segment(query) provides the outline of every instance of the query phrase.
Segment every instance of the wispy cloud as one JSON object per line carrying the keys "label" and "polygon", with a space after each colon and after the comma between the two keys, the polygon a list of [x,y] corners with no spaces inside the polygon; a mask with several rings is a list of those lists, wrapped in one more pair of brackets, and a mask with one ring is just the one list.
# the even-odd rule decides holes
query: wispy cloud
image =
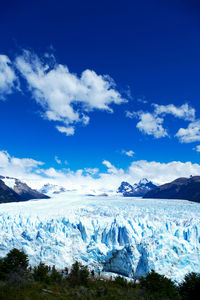
{"label": "wispy cloud", "polygon": [[134,157],[132,156],[136,153],[132,150],[126,151],[127,150],[122,150],[122,154],[124,154],[130,157]]}
{"label": "wispy cloud", "polygon": [[198,145],[192,149],[196,151],[196,152],[200,152],[200,145]]}
{"label": "wispy cloud", "polygon": [[153,104],[154,108],[154,114],[157,115],[163,115],[170,114],[174,116],[175,117],[190,121],[193,121],[195,118],[195,109],[191,107],[190,107],[187,103],[177,107],[174,104],[164,105]]}
{"label": "wispy cloud", "polygon": [[62,164],[62,161],[57,157],[59,156],[55,156],[55,160],[57,164]]}
{"label": "wispy cloud", "polygon": [[4,99],[6,94],[11,94],[14,89],[19,87],[18,82],[18,80],[14,70],[12,66],[11,67],[11,62],[7,55],[0,55],[0,99]]}

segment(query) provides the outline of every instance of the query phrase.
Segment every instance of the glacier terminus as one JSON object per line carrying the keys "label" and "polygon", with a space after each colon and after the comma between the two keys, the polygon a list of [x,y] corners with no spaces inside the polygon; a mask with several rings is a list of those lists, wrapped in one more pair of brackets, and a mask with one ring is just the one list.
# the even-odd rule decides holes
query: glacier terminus
{"label": "glacier terminus", "polygon": [[41,261],[49,265],[55,265],[58,269],[69,268],[76,259],[96,272],[109,272],[136,279],[147,274],[152,269],[178,282],[182,280],[189,271],[200,272],[200,204],[183,200],[153,199],[144,199],[133,197],[124,198],[119,195],[88,197],[74,194],[70,192],[65,192],[50,199],[31,200],[26,202],[0,204],[0,256],[4,257],[11,249],[16,248],[23,250],[28,254],[32,266],[37,265]]}

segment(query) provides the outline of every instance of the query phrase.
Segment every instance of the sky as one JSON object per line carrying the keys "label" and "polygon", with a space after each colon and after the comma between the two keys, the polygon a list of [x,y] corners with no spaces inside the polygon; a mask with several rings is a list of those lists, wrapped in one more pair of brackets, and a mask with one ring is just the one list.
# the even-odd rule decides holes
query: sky
{"label": "sky", "polygon": [[199,110],[200,89],[199,85],[200,65],[200,4],[196,1],[177,0],[103,1],[20,1],[1,2],[0,20],[0,175],[14,176],[29,182],[36,188],[47,182],[62,184],[73,187],[82,186],[115,188],[123,179],[133,183],[145,177],[159,184],[169,181],[181,176],[200,175],[199,159],[200,155],[200,125]]}

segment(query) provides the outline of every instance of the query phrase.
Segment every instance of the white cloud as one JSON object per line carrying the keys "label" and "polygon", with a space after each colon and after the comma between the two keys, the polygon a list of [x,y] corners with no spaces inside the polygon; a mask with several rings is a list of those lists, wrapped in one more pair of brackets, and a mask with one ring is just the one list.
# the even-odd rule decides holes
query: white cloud
{"label": "white cloud", "polygon": [[181,141],[179,142],[186,143],[196,142],[200,141],[200,120],[196,120],[198,121],[191,122],[188,126],[187,128],[180,128],[176,134],[175,136]]}
{"label": "white cloud", "polygon": [[[88,69],[82,72],[80,77],[70,72],[67,66],[55,63],[55,61],[47,62],[42,61],[37,55],[33,54],[28,51],[24,51],[23,55],[16,57],[16,66],[28,83],[29,89],[32,93],[34,99],[43,107],[44,115],[48,120],[60,122],[62,126],[55,126],[58,130],[67,134],[70,135],[74,134],[73,126],[78,122],[87,125],[89,121],[88,112],[89,112],[95,109],[112,112],[111,104],[120,104],[126,101],[115,88],[113,80],[107,75],[98,75],[93,71]],[[71,128],[68,130],[65,128]]]}
{"label": "white cloud", "polygon": [[174,116],[174,117],[181,118],[185,120],[192,121],[195,119],[195,109],[191,107],[186,103],[178,107],[172,104],[167,105],[163,105],[153,104],[154,108],[154,114],[156,115],[160,115],[170,114]]}
{"label": "white cloud", "polygon": [[200,152],[200,145],[198,145],[194,148],[192,149],[195,150],[198,152]]}
{"label": "white cloud", "polygon": [[58,164],[62,164],[61,160],[56,156],[55,155],[55,160],[57,163]]}
{"label": "white cloud", "polygon": [[[139,130],[146,134],[151,135],[152,135],[156,138],[159,138],[169,136],[166,129],[163,127],[164,117],[166,118],[166,114],[170,114],[177,118],[183,119],[186,121],[192,121],[191,125],[188,126],[191,127],[195,124],[197,124],[197,122],[195,122],[195,109],[190,106],[186,103],[180,106],[175,106],[174,104],[164,105],[153,104],[154,110],[152,113],[142,111],[136,112],[134,112],[126,111],[126,117],[131,118],[135,118],[139,117],[140,119],[136,126]],[[176,136],[180,137],[181,141],[184,141],[188,138],[182,138],[182,135],[185,134],[187,129],[180,129]],[[192,128],[192,132],[193,130],[195,128]],[[191,129],[190,127],[189,130]]]}
{"label": "white cloud", "polygon": [[163,118],[161,118],[157,117],[150,113],[140,112],[139,111],[138,115],[140,119],[136,126],[139,130],[146,134],[151,135],[152,135],[156,138],[160,138],[163,137],[168,136],[168,135],[167,131],[163,128],[162,124],[163,122]]}
{"label": "white cloud", "polygon": [[37,161],[33,159],[29,158],[19,158],[13,157],[10,155],[5,151],[0,151],[0,175],[9,176],[19,178],[25,181],[29,181],[33,179],[39,181],[41,177],[41,172],[40,168],[43,164],[43,162]]}
{"label": "white cloud", "polygon": [[130,157],[134,157],[132,156],[136,153],[132,150],[128,150],[130,151],[123,150],[122,153]]}
{"label": "white cloud", "polygon": [[146,178],[158,184],[162,184],[173,180],[179,177],[188,177],[191,175],[200,175],[200,165],[189,162],[172,161],[168,163],[161,163],[153,161],[149,162],[145,160],[137,161],[132,162],[128,169],[117,168],[108,161],[103,161],[103,163],[106,167],[106,172],[100,172],[98,168],[86,168],[75,171],[68,169],[57,170],[53,168],[45,169],[43,163],[30,158],[21,158],[11,157],[6,151],[0,151],[0,174],[7,176],[16,177],[26,182],[34,188],[41,188],[42,184],[49,183],[60,185],[72,190],[73,189],[77,189],[81,193],[96,192],[98,193],[103,192],[116,191],[122,180],[123,181],[127,181],[132,184],[143,178]]}
{"label": "white cloud", "polygon": [[74,127],[70,126],[68,127],[60,126],[56,126],[57,130],[61,132],[61,133],[65,133],[67,136],[74,135],[75,131]]}
{"label": "white cloud", "polygon": [[17,78],[13,69],[11,66],[11,63],[9,58],[5,55],[0,55],[0,99],[4,99],[5,95],[7,94],[11,94],[14,89],[17,88],[18,82]]}

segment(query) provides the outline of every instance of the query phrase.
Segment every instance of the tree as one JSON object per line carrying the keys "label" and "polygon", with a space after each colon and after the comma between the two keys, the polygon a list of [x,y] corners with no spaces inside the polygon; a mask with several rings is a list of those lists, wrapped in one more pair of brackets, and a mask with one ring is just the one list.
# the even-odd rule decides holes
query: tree
{"label": "tree", "polygon": [[198,300],[200,296],[200,273],[195,273],[193,272],[186,275],[183,282],[179,285],[179,292],[183,300]]}
{"label": "tree", "polygon": [[15,248],[11,250],[7,255],[1,262],[1,266],[4,270],[4,272],[9,273],[15,271],[16,271],[19,269],[25,271],[27,270],[28,264],[28,257],[24,252]]}
{"label": "tree", "polygon": [[140,280],[140,284],[141,288],[145,290],[146,293],[149,298],[150,299],[157,300],[164,299],[168,300],[169,299],[173,300],[180,299],[178,294],[178,290],[176,286],[172,280],[167,278],[164,276],[159,274],[152,270],[145,278],[141,278]]}
{"label": "tree", "polygon": [[61,282],[62,278],[62,276],[56,269],[54,265],[52,268],[52,271],[50,275],[50,280],[53,282],[57,282],[57,283]]}
{"label": "tree", "polygon": [[43,263],[41,261],[40,264],[36,267],[34,267],[33,272],[33,277],[35,281],[44,282],[48,283],[50,278],[48,274],[49,270],[49,267]]}
{"label": "tree", "polygon": [[80,265],[82,264],[76,261],[72,266],[71,270],[68,276],[68,279],[71,286],[82,285],[88,286],[86,285],[88,285],[89,273],[89,272],[86,266]]}

